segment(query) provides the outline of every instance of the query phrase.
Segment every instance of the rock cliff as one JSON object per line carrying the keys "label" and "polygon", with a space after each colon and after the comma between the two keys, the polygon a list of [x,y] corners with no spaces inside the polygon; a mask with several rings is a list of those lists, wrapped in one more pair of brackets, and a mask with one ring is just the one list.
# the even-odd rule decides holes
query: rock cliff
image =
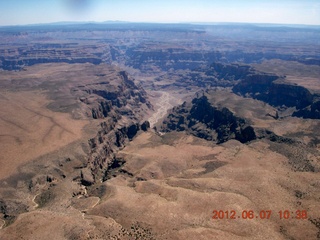
{"label": "rock cliff", "polygon": [[190,49],[184,47],[180,47],[156,46],[152,46],[147,44],[128,49],[125,53],[125,64],[132,67],[140,70],[145,73],[152,71],[167,71],[171,69],[178,70],[194,69],[199,67],[209,61],[213,61],[218,60],[222,55],[218,52],[207,52],[203,53],[203,51],[190,51]]}
{"label": "rock cliff", "polygon": [[132,79],[128,75],[125,71],[120,71],[109,81],[105,81],[89,84],[79,86],[73,89],[73,91],[87,110],[86,111],[86,115],[95,119],[100,119],[108,117],[112,117],[117,118],[121,115],[126,115],[138,119],[144,110],[150,109],[153,107],[147,98],[147,94],[143,88],[136,86]]}
{"label": "rock cliff", "polygon": [[298,110],[292,114],[294,116],[308,118],[319,119],[319,102],[315,94],[314,96],[309,90],[304,87],[289,83],[285,82],[285,77],[281,77],[271,74],[257,73],[255,74],[250,74],[244,79],[238,83],[233,87],[233,92],[239,95],[247,97],[251,97],[265,102],[273,106],[278,107],[294,107]]}
{"label": "rock cliff", "polygon": [[224,87],[232,87],[238,82],[254,71],[252,68],[246,65],[232,64],[227,64],[220,62],[214,62],[210,64],[204,63],[199,67],[185,71],[182,70],[170,71],[163,75],[156,78],[156,82],[154,83],[153,88],[157,88],[157,82],[166,82],[165,86],[161,83],[160,88],[168,88],[173,87],[184,88],[189,90],[193,87],[201,88]]}
{"label": "rock cliff", "polygon": [[67,63],[71,64],[78,63],[91,63],[97,65],[103,62],[111,63],[111,55],[109,49],[106,45],[80,45],[76,43],[68,43],[64,44],[56,43],[31,43],[27,45],[23,44],[17,46],[13,46],[10,50],[6,50],[0,49],[0,68],[7,70],[20,70],[24,67],[44,63]]}
{"label": "rock cliff", "polygon": [[[97,180],[100,180],[108,177],[107,174],[111,167],[112,169],[114,164],[117,161],[116,156],[117,151],[122,148],[130,141],[136,136],[139,131],[146,131],[150,128],[150,124],[146,121],[141,124],[133,122],[127,124],[123,124],[119,123],[116,119],[109,118],[105,121],[100,124],[100,130],[95,137],[89,140],[89,145],[91,150],[89,156],[88,161],[88,165],[86,166],[86,175],[82,170],[80,175],[81,179],[81,183],[86,186],[91,185]],[[87,171],[88,169],[91,171]]]}
{"label": "rock cliff", "polygon": [[320,119],[320,100],[315,100],[311,105],[297,111],[293,113],[293,116],[305,118],[316,119]]}
{"label": "rock cliff", "polygon": [[233,64],[225,64],[217,62],[213,62],[206,71],[205,74],[208,76],[213,76],[219,79],[223,79],[232,81],[235,80],[239,80],[243,79],[254,70],[250,67],[245,65]]}
{"label": "rock cliff", "polygon": [[147,94],[143,88],[136,85],[133,80],[125,71],[119,71],[113,78],[103,82],[81,86],[74,89],[81,102],[86,110],[87,116],[97,119],[104,119],[100,125],[100,129],[95,137],[89,140],[90,151],[86,168],[82,170],[80,175],[81,183],[85,185],[92,185],[97,179],[101,179],[115,160],[115,153],[136,135],[141,130],[146,132],[151,125],[147,122],[140,123],[146,111],[152,109],[152,105],[147,98]]}
{"label": "rock cliff", "polygon": [[232,91],[238,94],[251,97],[268,103],[274,106],[280,106],[284,105],[288,107],[295,107],[298,109],[304,108],[312,103],[313,96],[307,89],[301,86],[293,85],[281,81],[281,78],[275,75],[266,74],[260,73],[262,74],[255,74],[249,75],[243,80],[235,86]]}
{"label": "rock cliff", "polygon": [[167,132],[174,131],[186,131],[191,134],[204,139],[221,143],[228,141],[230,139],[236,139],[243,143],[256,139],[256,135],[254,129],[243,119],[236,116],[228,109],[224,107],[220,108],[215,107],[210,104],[206,96],[201,96],[203,97],[193,99],[191,103],[186,103],[186,102],[172,110],[164,121],[161,127],[161,131]]}

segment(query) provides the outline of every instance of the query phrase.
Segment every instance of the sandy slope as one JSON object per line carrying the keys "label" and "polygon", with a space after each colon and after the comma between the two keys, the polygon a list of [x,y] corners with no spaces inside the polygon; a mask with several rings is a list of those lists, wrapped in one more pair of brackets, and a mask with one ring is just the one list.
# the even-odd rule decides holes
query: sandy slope
{"label": "sandy slope", "polygon": [[47,104],[49,103],[44,94],[38,91],[29,91],[9,92],[1,91],[0,94],[0,171],[0,178],[5,178],[12,174],[19,166],[29,161],[47,153],[54,151],[74,141],[78,140],[81,136],[83,128],[88,121],[75,120],[71,118],[70,114],[64,113],[53,112],[47,109]]}
{"label": "sandy slope", "polygon": [[[49,201],[46,205],[28,213],[22,213],[13,224],[0,231],[0,239],[47,239],[52,236],[56,239],[177,239],[237,239],[241,240],[250,239],[280,239],[315,239],[319,231],[312,221],[320,218],[318,209],[319,185],[318,173],[306,172],[296,172],[291,169],[287,158],[270,150],[268,141],[259,141],[246,145],[233,140],[220,145],[180,133],[171,133],[159,136],[151,131],[140,135],[117,155],[126,161],[123,170],[107,181],[97,185],[89,191],[89,197],[71,196],[73,189],[67,181],[61,182],[52,190],[56,196],[54,200]],[[294,213],[298,210],[307,210],[308,219],[281,219],[278,212],[286,210]],[[236,219],[212,219],[214,210],[236,211]],[[243,211],[251,211],[255,214],[253,219],[244,219],[241,215]],[[259,213],[270,209],[271,215],[269,219],[261,219]],[[90,192],[98,191],[97,197],[90,196]],[[296,195],[300,191],[302,195]]]}

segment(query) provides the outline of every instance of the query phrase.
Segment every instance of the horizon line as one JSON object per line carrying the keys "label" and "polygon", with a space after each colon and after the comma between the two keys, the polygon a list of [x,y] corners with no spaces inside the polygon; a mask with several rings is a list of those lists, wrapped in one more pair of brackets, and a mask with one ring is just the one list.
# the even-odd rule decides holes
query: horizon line
{"label": "horizon line", "polygon": [[80,24],[115,24],[119,23],[126,24],[157,24],[170,25],[175,24],[180,25],[178,24],[184,25],[182,24],[199,25],[224,25],[228,24],[233,25],[263,25],[286,26],[293,26],[320,27],[320,25],[318,24],[313,24],[291,23],[276,23],[260,22],[262,23],[256,22],[200,22],[178,22],[144,21],[136,21],[114,20],[107,20],[105,21],[64,21],[50,22],[34,23],[18,24],[0,25],[0,27],[26,27],[30,26],[51,25],[60,25],[65,24],[63,25]]}

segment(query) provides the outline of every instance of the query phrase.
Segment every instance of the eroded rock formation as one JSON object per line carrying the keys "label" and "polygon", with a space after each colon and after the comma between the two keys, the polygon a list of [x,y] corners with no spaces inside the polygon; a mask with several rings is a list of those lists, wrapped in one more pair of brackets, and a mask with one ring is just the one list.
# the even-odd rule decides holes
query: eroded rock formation
{"label": "eroded rock formation", "polygon": [[74,89],[75,94],[86,107],[87,109],[86,115],[95,119],[100,119],[110,117],[118,118],[122,115],[137,119],[142,115],[137,112],[145,110],[153,108],[147,98],[147,94],[143,88],[136,86],[132,79],[128,75],[125,71],[121,71],[109,81],[98,82],[93,84],[88,84],[79,86]]}
{"label": "eroded rock formation", "polygon": [[89,140],[89,143],[91,151],[89,155],[87,168],[90,169],[89,179],[91,179],[91,181],[86,180],[82,174],[81,181],[86,183],[86,185],[90,185],[94,183],[97,179],[101,179],[113,164],[116,160],[115,155],[119,149],[123,148],[126,144],[134,138],[140,130],[147,131],[149,127],[149,123],[145,122],[141,124],[133,122],[125,125],[120,125],[116,119],[109,119],[101,124],[101,129],[95,137]]}
{"label": "eroded rock formation", "polygon": [[320,109],[319,98],[316,94],[312,94],[307,88],[293,84],[285,82],[285,77],[280,77],[276,75],[260,73],[250,74],[244,79],[238,83],[233,87],[233,92],[242,96],[249,97],[260,100],[269,104],[276,107],[293,107],[297,110],[291,116],[315,119],[320,119],[320,115],[319,113]]}
{"label": "eroded rock formation", "polygon": [[206,96],[201,96],[203,97],[193,99],[191,104],[186,102],[179,106],[174,108],[163,122],[161,130],[166,132],[173,131],[186,131],[191,134],[204,139],[219,142],[217,143],[222,143],[231,139],[236,139],[243,143],[256,139],[256,135],[254,129],[243,119],[236,116],[228,109],[224,107],[220,108],[215,107],[210,104]]}

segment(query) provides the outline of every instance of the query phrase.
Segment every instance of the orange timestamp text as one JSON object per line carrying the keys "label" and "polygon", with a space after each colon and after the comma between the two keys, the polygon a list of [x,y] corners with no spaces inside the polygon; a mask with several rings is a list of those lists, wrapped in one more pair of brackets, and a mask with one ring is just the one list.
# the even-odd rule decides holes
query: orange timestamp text
{"label": "orange timestamp text", "polygon": [[[274,214],[272,210],[263,210],[259,211],[249,210],[238,211],[234,210],[213,210],[212,214],[212,219],[216,220],[217,219],[270,219],[273,214]],[[276,213],[276,216],[280,219],[296,219],[303,220],[308,219],[308,215],[306,210],[299,210],[293,211],[285,210],[281,210]]]}

